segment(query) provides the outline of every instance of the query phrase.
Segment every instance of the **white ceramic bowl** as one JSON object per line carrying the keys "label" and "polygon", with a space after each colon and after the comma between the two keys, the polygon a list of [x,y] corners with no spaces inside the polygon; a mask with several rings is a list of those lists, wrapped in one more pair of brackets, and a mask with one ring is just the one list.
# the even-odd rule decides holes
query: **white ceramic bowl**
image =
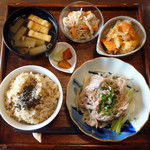
{"label": "white ceramic bowl", "polygon": [[[96,6],[91,3],[83,1],[78,1],[74,2],[66,6],[62,11],[59,18],[59,24],[62,31],[66,37],[72,41],[79,43],[83,43],[88,42],[92,40],[96,37],[97,37],[103,25],[104,21],[103,16],[101,12]],[[94,15],[95,13],[95,15],[99,20],[98,30],[96,31],[92,37],[88,39],[78,40],[74,38],[72,38],[69,36],[68,35],[64,29],[63,20],[63,18],[68,16],[69,12],[75,11],[79,11],[82,7],[83,9],[83,11],[87,11],[91,10]]]}
{"label": "white ceramic bowl", "polygon": [[[60,71],[68,73],[72,73],[74,71],[76,64],[76,62],[77,58],[76,53],[73,47],[69,44],[65,42],[58,42],[50,54],[49,56],[48,54],[49,61],[53,67]],[[70,48],[70,50],[72,54],[72,58],[67,61],[71,64],[71,68],[67,69],[60,67],[57,65],[59,63],[53,60],[54,54],[61,50],[61,49],[65,49],[64,50],[68,48]]]}
{"label": "white ceramic bowl", "polygon": [[[126,138],[135,135],[138,131],[142,130],[141,129],[148,120],[149,119],[150,107],[150,99],[149,101],[150,94],[150,90],[144,78],[134,67],[127,63],[121,60],[116,58],[111,58],[101,57],[86,62],[79,67],[72,75],[67,87],[67,93],[66,102],[69,113],[71,118],[81,131],[89,136],[101,141],[120,141]],[[105,72],[109,72],[122,75],[130,79],[133,84],[133,87],[138,91],[134,97],[135,105],[135,109],[133,113],[132,114],[131,118],[137,118],[130,121],[127,126],[123,127],[119,135],[111,130],[110,127],[100,128],[98,128],[92,127],[83,122],[82,119],[83,114],[79,111],[77,110],[75,101],[76,95],[77,90],[82,87],[85,77],[89,72],[89,71],[96,72],[94,71]]]}
{"label": "white ceramic bowl", "polygon": [[[97,40],[97,44],[96,49],[97,53],[105,56],[118,57],[126,56],[134,53],[141,49],[145,43],[146,39],[146,33],[144,28],[141,23],[134,19],[130,17],[126,16],[117,16],[119,17],[115,17],[107,21],[104,25],[99,35]],[[106,53],[102,44],[100,40],[103,39],[107,38],[106,37],[107,32],[108,33],[111,28],[113,28],[117,21],[118,20],[130,20],[132,21],[132,25],[134,29],[137,33],[139,35],[140,43],[136,49],[128,53],[124,54],[113,55],[111,54]]]}
{"label": "white ceramic bowl", "polygon": [[[50,71],[49,70],[39,66],[32,65],[28,65],[16,69],[7,75],[3,81],[2,82],[0,88],[0,112],[2,117],[8,124],[17,129],[24,130],[35,130],[43,127],[50,123],[57,115],[59,112],[62,104],[63,98],[63,94],[62,87],[59,81],[55,75]],[[15,78],[16,76],[25,71],[33,72],[43,74],[47,76],[52,79],[56,84],[57,82],[58,88],[59,86],[60,95],[57,106],[54,112],[48,119],[41,123],[34,125],[24,123],[20,122],[17,121],[7,115],[6,109],[4,103],[4,94],[8,87],[11,80]]]}

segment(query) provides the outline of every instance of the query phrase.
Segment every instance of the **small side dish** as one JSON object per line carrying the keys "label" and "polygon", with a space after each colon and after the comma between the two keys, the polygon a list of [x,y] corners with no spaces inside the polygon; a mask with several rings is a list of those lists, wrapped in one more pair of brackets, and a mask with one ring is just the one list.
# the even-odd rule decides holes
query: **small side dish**
{"label": "small side dish", "polygon": [[64,35],[69,39],[74,42],[81,43],[85,43],[90,41],[97,37],[104,23],[104,19],[102,14],[99,8],[92,4],[93,3],[82,1],[77,1],[73,2],[64,7],[64,8],[61,12],[59,18],[59,22],[60,28]]}
{"label": "small side dish", "polygon": [[63,18],[64,29],[65,31],[68,35],[70,37],[78,40],[87,39],[91,38],[94,34],[94,32],[98,30],[99,19],[94,15],[95,14],[91,12],[93,11],[88,10],[90,11],[83,11],[82,8],[78,11],[71,11],[68,15],[68,16]]}
{"label": "small side dish", "polygon": [[106,48],[106,53],[111,54],[116,54],[114,55],[121,54],[125,54],[130,52],[137,48],[140,42],[139,41],[139,36],[132,26],[132,21],[128,20],[118,20],[113,28],[112,27],[106,35],[105,39],[100,39],[102,43],[103,43]]}
{"label": "small side dish", "polygon": [[58,42],[53,50],[48,56],[50,62],[53,67],[63,72],[70,73],[72,73],[74,70],[76,63],[76,59],[77,59],[75,50],[74,49],[71,45],[65,42]]}
{"label": "small side dish", "polygon": [[46,20],[45,20],[35,15],[31,14],[29,16],[25,15],[23,15],[17,18],[10,26],[9,33],[9,37],[14,48],[15,49],[16,49],[18,53],[23,54],[35,55],[43,52],[47,50],[47,46],[51,40],[52,36],[48,34],[52,26],[53,25]]}
{"label": "small side dish", "polygon": [[97,41],[96,50],[98,54],[106,56],[115,57],[122,57],[130,55],[138,51],[142,48],[145,43],[146,39],[146,32],[144,28],[141,23],[137,20],[131,17],[127,16],[118,16],[113,18],[112,18],[105,23],[98,37]]}
{"label": "small side dish", "polygon": [[58,101],[60,95],[58,85],[48,77],[42,74],[39,74],[31,72],[24,72],[20,74],[14,79],[10,81],[9,87],[5,93],[5,105],[7,110],[7,114],[11,117],[18,121],[23,121],[30,124],[38,124],[44,121],[50,117],[55,110],[57,105]]}

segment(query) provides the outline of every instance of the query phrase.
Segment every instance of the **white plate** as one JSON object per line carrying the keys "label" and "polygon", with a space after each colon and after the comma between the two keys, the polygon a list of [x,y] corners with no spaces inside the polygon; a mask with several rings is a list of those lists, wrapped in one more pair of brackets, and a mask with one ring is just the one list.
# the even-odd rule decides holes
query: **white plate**
{"label": "white plate", "polygon": [[[145,43],[146,39],[146,33],[144,28],[141,23],[134,19],[130,17],[126,16],[117,16],[119,17],[115,17],[107,21],[104,25],[99,35],[97,40],[97,44],[96,49],[97,53],[105,56],[117,57],[121,57],[129,55],[134,53],[141,49]],[[114,27],[114,26],[118,20],[130,20],[132,21],[132,25],[134,29],[137,33],[139,35],[140,43],[138,47],[134,50],[128,53],[124,54],[114,55],[106,53],[105,50],[104,50],[101,42],[100,39],[104,39],[106,38],[106,34],[108,33],[110,29]]]}
{"label": "white plate", "polygon": [[[60,71],[68,73],[72,73],[74,71],[76,63],[76,59],[77,59],[75,50],[74,49],[71,45],[65,42],[58,42],[55,47],[50,54],[49,57],[48,56],[50,62],[52,66]],[[64,49],[68,49],[66,48],[70,48],[71,52],[73,56],[72,58],[67,61],[71,64],[71,68],[68,69],[62,68],[57,65],[59,63],[53,60],[53,58],[54,54],[58,52],[59,50]]]}
{"label": "white plate", "polygon": [[[132,66],[131,65],[120,60],[115,58],[110,58],[100,57],[102,58],[97,58],[86,62],[77,69],[73,74],[68,84],[67,91],[67,96],[66,101],[70,116],[77,126],[86,134],[96,139],[103,141],[119,141],[124,139],[137,133],[144,125],[148,119],[149,118],[150,106],[150,90],[143,76]],[[136,98],[135,96],[135,109],[134,113],[132,117],[137,118],[129,123],[129,126],[122,130],[120,135],[119,135],[108,128],[107,127],[100,129],[96,129],[95,127],[91,127],[81,121],[82,115],[79,111],[77,111],[75,103],[76,92],[78,88],[82,86],[85,76],[90,71],[96,71],[109,72],[114,73],[121,74],[129,79],[131,79],[135,89],[139,89],[139,93],[138,91]]]}

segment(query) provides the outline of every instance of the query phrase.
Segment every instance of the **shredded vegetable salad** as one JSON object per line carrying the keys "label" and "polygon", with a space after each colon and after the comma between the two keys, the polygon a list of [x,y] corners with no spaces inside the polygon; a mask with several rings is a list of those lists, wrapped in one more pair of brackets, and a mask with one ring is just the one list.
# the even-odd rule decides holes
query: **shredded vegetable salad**
{"label": "shredded vegetable salad", "polygon": [[124,77],[116,75],[114,75],[110,73],[99,73],[101,74],[90,75],[86,76],[83,84],[82,88],[78,90],[76,98],[76,103],[77,109],[81,111],[83,115],[82,121],[91,126],[102,128],[108,125],[110,125],[112,130],[117,132],[117,134],[120,134],[121,130],[121,128],[125,122],[129,119],[130,114],[134,112],[134,102],[133,98],[135,91],[133,87],[132,89],[132,85],[128,86],[128,81],[129,80]]}
{"label": "shredded vegetable salad", "polygon": [[99,19],[97,19],[95,15],[90,11],[82,11],[82,7],[79,11],[73,11],[68,14],[68,16],[63,18],[64,29],[66,33],[67,33],[69,37],[79,40],[84,39],[88,39],[93,36],[94,32],[98,30]]}

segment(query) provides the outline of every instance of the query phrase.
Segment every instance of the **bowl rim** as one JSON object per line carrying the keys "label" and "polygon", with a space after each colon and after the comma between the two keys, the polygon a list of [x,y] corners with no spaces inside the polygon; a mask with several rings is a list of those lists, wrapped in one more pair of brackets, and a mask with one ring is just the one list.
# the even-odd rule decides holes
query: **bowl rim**
{"label": "bowl rim", "polygon": [[[58,39],[59,30],[58,25],[58,24],[55,18],[50,12],[43,8],[36,6],[27,6],[23,7],[13,11],[6,19],[4,22],[2,32],[2,38],[7,48],[16,55],[22,58],[24,58],[28,59],[37,57],[42,55],[47,52],[48,52],[53,48],[56,43]],[[44,14],[49,14],[47,15],[51,16],[52,19],[55,24],[54,26],[56,31],[56,37],[54,41],[54,43],[50,48],[43,52],[35,55],[26,55],[18,53],[9,46],[6,39],[7,39],[5,32],[8,29],[5,29],[7,24],[8,24],[8,22],[13,16],[17,14],[18,18],[20,15],[17,13],[23,10],[27,10],[25,9],[33,9],[38,10],[42,12],[44,12]]]}
{"label": "bowl rim", "polygon": [[[76,1],[74,2],[73,2],[64,7],[61,12],[59,18],[59,22],[60,28],[64,35],[70,40],[77,43],[84,43],[88,42],[92,40],[98,36],[104,24],[104,18],[102,13],[98,8],[98,7],[90,2],[84,1]],[[101,24],[98,30],[95,34],[95,36],[94,34],[91,38],[84,40],[75,40],[67,35],[66,33],[63,29],[63,22],[62,24],[61,20],[64,10],[74,4],[75,4],[77,3],[81,4],[79,3],[84,3],[92,6],[98,11],[101,17]]]}
{"label": "bowl rim", "polygon": [[[42,122],[38,124],[23,124],[20,122],[16,120],[11,117],[10,118],[6,112],[6,108],[4,104],[4,99],[0,99],[0,103],[1,105],[0,110],[0,114],[5,121],[11,126],[17,129],[23,130],[26,131],[36,130],[41,128],[45,126],[54,120],[54,119],[58,114],[61,108],[63,100],[63,92],[62,87],[60,82],[54,73],[53,73],[49,70],[43,67],[35,65],[27,65],[18,68],[12,71],[5,77],[0,85],[0,91],[1,91],[4,93],[0,96],[3,98],[6,90],[4,89],[7,89],[11,80],[16,78],[20,73],[25,72],[33,72],[46,75],[47,76],[56,83],[57,83],[60,93],[60,95],[58,101],[57,106],[52,114],[52,115]],[[49,76],[47,75],[48,73],[49,75]],[[3,109],[5,110],[2,110]]]}
{"label": "bowl rim", "polygon": [[[130,55],[140,50],[144,45],[146,41],[147,37],[145,29],[142,24],[143,23],[141,23],[137,20],[131,17],[127,16],[117,16],[115,17],[114,17],[108,20],[104,25],[101,30],[97,40],[96,49],[97,53],[105,56],[114,57],[122,57]],[[104,31],[105,27],[111,23],[112,22],[119,20],[120,19],[128,19],[135,23],[136,25],[140,27],[142,31],[144,36],[143,41],[138,48],[137,48],[132,51],[128,53],[115,55],[111,54],[107,54],[104,50],[100,41],[100,37],[101,38]],[[100,52],[103,51],[100,49],[103,49],[104,52]]]}

